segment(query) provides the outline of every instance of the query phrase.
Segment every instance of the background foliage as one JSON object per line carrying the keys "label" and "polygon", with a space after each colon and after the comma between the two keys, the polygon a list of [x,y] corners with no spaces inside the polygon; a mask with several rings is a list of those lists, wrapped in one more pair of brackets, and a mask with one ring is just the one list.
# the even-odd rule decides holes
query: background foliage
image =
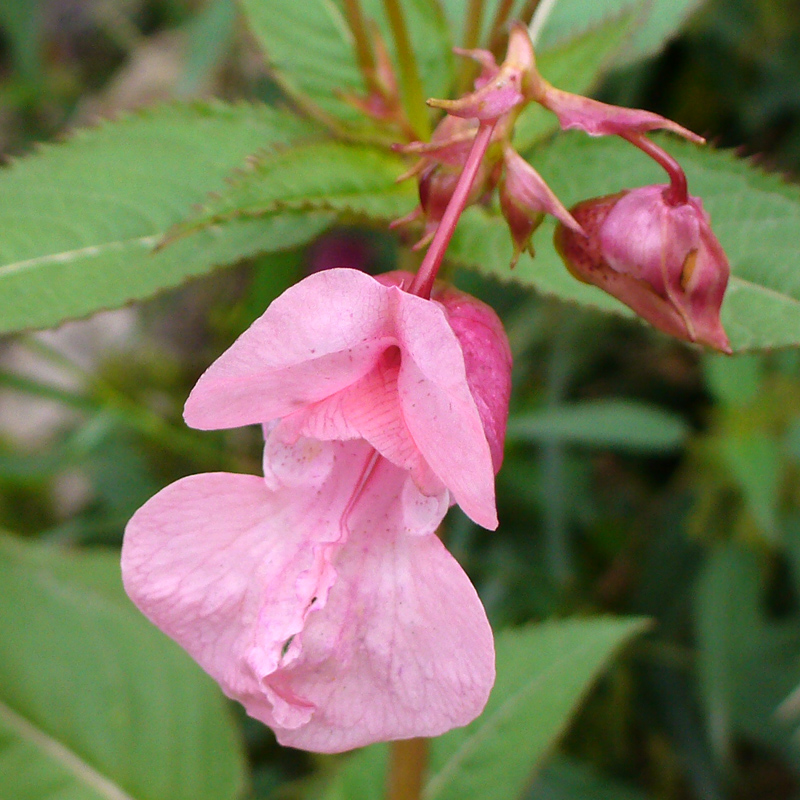
{"label": "background foliage", "polygon": [[[405,241],[386,232],[386,222],[414,206],[414,186],[393,183],[405,164],[386,149],[386,131],[360,121],[336,90],[361,88],[342,18],[328,1],[228,0],[8,0],[0,6],[0,148],[12,162],[0,172],[0,460],[0,555],[0,796],[1,800],[324,797],[363,800],[382,796],[387,748],[378,745],[346,759],[312,757],[278,748],[268,730],[242,716],[190,662],[130,607],[119,585],[116,551],[128,516],[157,489],[181,475],[211,469],[259,471],[257,431],[199,433],[183,427],[179,409],[198,374],[286,287],[312,269],[345,264],[375,271],[411,264]],[[471,209],[460,226],[450,252],[450,276],[503,314],[515,354],[514,393],[506,459],[498,487],[502,529],[487,534],[454,510],[446,524],[447,543],[475,580],[498,635],[498,684],[483,718],[434,742],[425,798],[589,799],[788,798],[798,796],[800,698],[800,359],[793,347],[800,344],[800,194],[792,181],[800,168],[800,17],[796,4],[770,0],[560,1],[542,34],[538,60],[544,76],[564,88],[662,112],[713,140],[705,151],[664,141],[686,167],[692,192],[702,196],[735,271],[723,313],[737,356],[707,356],[631,321],[616,302],[571,279],[554,254],[547,225],[536,236],[537,255],[509,273],[510,241],[494,207]],[[532,110],[519,121],[518,144],[566,203],[655,179],[651,166],[609,141],[554,135],[553,118]],[[428,95],[447,96],[460,68],[448,49],[461,41],[466,0],[408,0],[409,23]],[[379,0],[363,3],[391,41]]]}

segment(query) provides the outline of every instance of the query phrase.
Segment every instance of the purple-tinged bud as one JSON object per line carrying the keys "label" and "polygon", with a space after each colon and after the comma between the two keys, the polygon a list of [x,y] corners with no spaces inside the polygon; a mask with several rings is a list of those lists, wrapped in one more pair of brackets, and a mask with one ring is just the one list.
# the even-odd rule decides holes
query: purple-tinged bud
{"label": "purple-tinged bud", "polygon": [[720,310],[730,273],[729,263],[721,246],[711,229],[710,220],[699,199],[689,196],[685,203],[669,202],[670,185],[653,185],[585,201],[570,210],[585,232],[584,236],[560,224],[556,232],[555,244],[570,272],[580,280],[600,287],[627,305],[657,328],[679,338],[731,353],[729,341],[720,321]]}
{"label": "purple-tinged bud", "polygon": [[448,285],[437,284],[430,298],[442,304],[450,324],[463,350],[467,382],[479,412],[492,457],[495,474],[499,471],[502,462],[511,388],[512,357],[508,340],[501,321],[492,308],[479,300]]}
{"label": "purple-tinged bud", "polygon": [[[453,167],[447,164],[434,164],[426,169],[419,177],[418,187],[420,204],[425,220],[425,235],[413,248],[417,249],[427,244],[441,221],[458,183],[462,171],[461,167]],[[483,161],[479,168],[478,174],[470,189],[467,202],[470,204],[478,201],[482,195],[493,188],[495,183],[490,165]]]}
{"label": "purple-tinged bud", "polygon": [[527,249],[532,253],[531,236],[543,219],[544,214],[551,214],[568,227],[578,233],[583,233],[581,227],[561,203],[537,171],[514,150],[510,145],[506,144],[503,153],[505,170],[500,185],[499,195],[502,212],[509,226],[514,244],[514,251],[511,267],[515,265],[521,253]]}

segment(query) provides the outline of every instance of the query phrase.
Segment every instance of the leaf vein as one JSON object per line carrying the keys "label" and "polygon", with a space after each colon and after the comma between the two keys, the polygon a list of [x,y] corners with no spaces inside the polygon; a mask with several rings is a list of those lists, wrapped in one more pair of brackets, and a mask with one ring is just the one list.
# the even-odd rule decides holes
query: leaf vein
{"label": "leaf vein", "polygon": [[42,751],[70,772],[85,786],[92,788],[107,800],[136,800],[87,763],[74,752],[40,729],[0,700],[0,720],[4,721],[24,739]]}

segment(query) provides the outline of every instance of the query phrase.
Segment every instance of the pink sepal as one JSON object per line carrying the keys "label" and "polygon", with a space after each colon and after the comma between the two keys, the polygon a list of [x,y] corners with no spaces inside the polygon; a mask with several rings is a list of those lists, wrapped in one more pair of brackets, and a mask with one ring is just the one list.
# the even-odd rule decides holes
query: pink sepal
{"label": "pink sepal", "polygon": [[557,89],[541,79],[538,85],[540,93],[535,99],[555,114],[562,129],[580,129],[592,136],[636,134],[661,129],[670,131],[698,144],[704,143],[705,139],[675,122],[649,111],[615,106]]}

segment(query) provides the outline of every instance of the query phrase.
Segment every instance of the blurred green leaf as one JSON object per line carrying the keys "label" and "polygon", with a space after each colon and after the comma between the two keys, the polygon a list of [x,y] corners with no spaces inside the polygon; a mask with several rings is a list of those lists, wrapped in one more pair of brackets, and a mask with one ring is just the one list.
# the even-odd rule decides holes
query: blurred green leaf
{"label": "blurred green leaf", "polygon": [[671,452],[680,447],[689,433],[688,425],[679,417],[655,406],[637,401],[610,399],[578,402],[513,416],[509,420],[507,435],[509,439],[541,443],[555,441],[590,447],[617,449],[653,453]]}
{"label": "blurred green leaf", "polygon": [[618,648],[631,637],[647,627],[642,619],[595,618],[552,622],[523,629],[504,631],[496,637],[497,680],[484,713],[467,727],[452,731],[432,741],[430,776],[423,795],[426,800],[460,800],[471,797],[487,800],[506,800],[518,796],[534,771],[564,731],[581,700]]}
{"label": "blurred green leaf", "polygon": [[655,56],[679,33],[693,13],[704,4],[707,0],[648,0],[644,5],[644,13],[642,21],[631,40],[630,45],[623,50],[619,63],[626,64],[647,57]]}
{"label": "blurred green leaf", "polygon": [[221,693],[186,654],[154,628],[127,600],[120,583],[118,558],[108,552],[69,553],[2,536],[0,540],[0,759],[0,796],[5,800],[49,800],[56,797],[77,800],[222,800],[239,797],[246,779],[241,745]]}
{"label": "blurred green leaf", "polygon": [[783,455],[777,438],[766,431],[758,430],[750,432],[730,433],[716,442],[716,453],[742,494],[745,506],[766,538],[775,545],[778,538],[778,508],[783,471]]}
{"label": "blurred green leaf", "polygon": [[4,0],[0,5],[0,28],[4,29],[10,44],[14,67],[25,80],[38,81],[42,76],[41,46],[44,0]]}
{"label": "blurred green leaf", "polygon": [[234,39],[235,32],[236,12],[235,0],[210,0],[185,28],[188,38],[188,51],[184,71],[176,89],[177,96],[186,97],[197,93],[213,73],[217,69]]}
{"label": "blurred green leaf", "polygon": [[732,705],[735,686],[731,672],[733,668],[731,651],[738,636],[743,635],[754,638],[758,622],[754,615],[757,599],[758,581],[753,578],[750,561],[740,548],[733,547],[717,548],[705,566],[698,582],[695,608],[697,643],[697,660],[699,684],[706,717],[708,737],[717,760],[724,768],[731,764],[733,727],[732,718]]}
{"label": "blurred green leaf", "polygon": [[281,211],[334,211],[388,221],[411,211],[418,200],[414,181],[395,182],[407,167],[399,157],[382,149],[336,142],[320,142],[273,152],[258,160],[247,172],[243,173],[225,190],[216,195],[184,223],[176,227],[176,233],[190,232],[236,218],[268,216]]}
{"label": "blurred green leaf", "polygon": [[784,619],[769,619],[765,612],[765,576],[763,567],[754,551],[738,543],[726,543],[714,548],[699,577],[694,608],[700,695],[706,715],[708,734],[718,758],[723,765],[727,764],[734,735],[743,734],[767,746],[781,750],[797,766],[800,762],[800,748],[794,734],[798,719],[779,713],[779,707],[800,682],[800,663],[797,656],[800,646],[800,621],[796,614]]}
{"label": "blurred green leaf", "polygon": [[644,794],[605,776],[575,759],[560,755],[550,761],[537,779],[530,792],[525,795],[525,800],[645,800]]}
{"label": "blurred green leaf", "polygon": [[[756,350],[800,345],[800,250],[795,242],[800,223],[800,190],[783,182],[779,176],[763,173],[728,152],[696,147],[663,136],[658,140],[683,164],[692,194],[701,197],[731,263],[732,275],[721,316],[735,351]],[[511,249],[505,224],[501,217],[476,209],[462,218],[449,254],[455,262],[505,280],[515,281],[548,295],[604,310],[631,314],[622,304],[595,288],[572,279],[552,245],[553,223],[545,222],[535,236],[536,259],[524,253],[513,273],[509,268]],[[566,133],[535,152],[532,162],[567,207],[581,200],[664,180],[664,175],[654,163],[615,137],[592,139],[580,133]]]}
{"label": "blurred green leaf", "polygon": [[615,16],[626,12],[635,14],[637,23],[635,32],[621,54],[619,63],[626,63],[657,54],[679,31],[692,13],[701,6],[704,0],[609,0],[599,3],[594,0],[562,0],[556,2],[539,39],[539,46],[544,49],[552,47],[589,29]]}
{"label": "blurred green leaf", "polygon": [[709,388],[716,400],[725,405],[740,406],[747,404],[756,397],[762,385],[762,381],[765,373],[763,357],[759,354],[743,354],[732,358],[714,354],[706,354],[703,361],[705,375]]}
{"label": "blurred green leaf", "polygon": [[[374,129],[356,109],[342,100],[342,93],[364,95],[366,90],[356,62],[353,41],[341,3],[334,0],[304,0],[297,2],[282,0],[242,0],[241,4],[249,25],[266,52],[268,60],[281,86],[304,106],[312,105],[334,118],[367,130]],[[403,5],[412,46],[416,55],[426,97],[445,97],[448,93],[453,73],[452,43],[444,16],[436,0],[404,0]],[[382,0],[361,0],[364,16],[377,24],[390,51],[394,53],[394,44],[385,14]]]}
{"label": "blurred green leaf", "polygon": [[182,219],[210,190],[222,188],[225,177],[254,151],[308,137],[314,129],[298,119],[266,107],[191,104],[157,109],[79,133],[67,143],[46,146],[38,153],[0,172],[0,332],[44,326],[144,297],[216,267],[265,250],[285,250],[307,241],[330,224],[331,216],[282,214],[266,220],[238,222],[185,239],[171,247],[153,251],[168,228]]}
{"label": "blurred green leaf", "polygon": [[380,800],[385,795],[386,775],[388,765],[389,745],[381,743],[364,748],[346,759],[321,795],[319,800]]}

